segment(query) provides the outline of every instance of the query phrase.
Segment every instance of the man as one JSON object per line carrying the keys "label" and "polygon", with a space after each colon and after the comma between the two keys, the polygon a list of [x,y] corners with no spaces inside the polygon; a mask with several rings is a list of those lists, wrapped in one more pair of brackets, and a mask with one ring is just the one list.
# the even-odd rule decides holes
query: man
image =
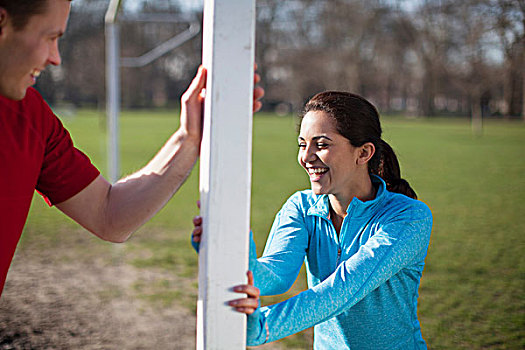
{"label": "man", "polygon": [[[35,189],[44,195],[52,204],[81,225],[102,239],[113,242],[123,242],[137,229],[161,209],[182,184],[190,172],[199,155],[202,121],[202,108],[206,76],[205,69],[201,67],[181,101],[180,126],[159,152],[144,168],[112,185],[103,178],[87,157],[74,147],[68,133],[38,93],[31,87],[47,65],[60,65],[61,60],[58,48],[58,40],[65,32],[72,0],[0,0],[0,242],[0,296],[4,285],[7,272],[26,220],[33,193]],[[254,111],[260,108],[259,98],[265,93],[258,87],[254,92]]]}

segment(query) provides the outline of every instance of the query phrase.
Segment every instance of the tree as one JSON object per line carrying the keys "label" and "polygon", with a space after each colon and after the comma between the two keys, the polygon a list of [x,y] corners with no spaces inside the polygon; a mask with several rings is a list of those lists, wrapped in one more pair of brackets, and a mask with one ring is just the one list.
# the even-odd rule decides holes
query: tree
{"label": "tree", "polygon": [[505,115],[512,116],[522,115],[525,120],[525,55],[524,51],[525,45],[525,0],[493,0],[489,2],[491,14],[489,18],[493,18],[493,28],[499,38],[504,61],[505,75],[504,95],[506,107]]}

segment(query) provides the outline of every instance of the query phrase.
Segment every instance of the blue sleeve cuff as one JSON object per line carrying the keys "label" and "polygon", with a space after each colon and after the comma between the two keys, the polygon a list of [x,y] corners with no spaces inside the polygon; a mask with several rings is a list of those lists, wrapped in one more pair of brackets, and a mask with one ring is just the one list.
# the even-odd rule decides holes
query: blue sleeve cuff
{"label": "blue sleeve cuff", "polygon": [[190,240],[191,238],[191,244],[194,249],[198,254],[199,252],[200,242],[194,242],[191,236]]}
{"label": "blue sleeve cuff", "polygon": [[253,237],[253,233],[254,232],[250,231],[250,235],[249,240],[250,238],[249,253],[249,269],[254,275],[255,277],[255,273],[254,269],[256,268],[257,259],[257,255],[255,243]]}
{"label": "blue sleeve cuff", "polygon": [[247,317],[247,346],[255,346],[260,345],[266,343],[269,337],[269,333],[268,328],[266,324],[264,315],[261,311],[260,305],[255,312]]}

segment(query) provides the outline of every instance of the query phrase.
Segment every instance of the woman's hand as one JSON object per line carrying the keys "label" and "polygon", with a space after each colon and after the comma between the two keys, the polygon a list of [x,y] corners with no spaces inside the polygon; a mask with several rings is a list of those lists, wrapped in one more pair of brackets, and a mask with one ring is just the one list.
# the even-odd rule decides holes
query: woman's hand
{"label": "woman's hand", "polygon": [[[193,247],[196,251],[198,253],[199,251],[202,234],[203,230],[202,229],[202,218],[199,214],[193,218],[193,222],[194,228],[192,232],[191,243]],[[200,200],[197,201],[197,206],[200,211]]]}
{"label": "woman's hand", "polygon": [[202,217],[200,216],[196,216],[193,218],[193,222],[194,228],[192,232],[192,242],[196,243],[200,243],[202,234]]}
{"label": "woman's hand", "polygon": [[236,311],[250,315],[256,311],[259,306],[259,300],[260,292],[258,288],[254,286],[254,280],[252,272],[248,270],[247,274],[248,280],[247,284],[235,286],[233,289],[234,292],[247,294],[247,297],[233,300],[227,303],[228,305],[233,307]]}

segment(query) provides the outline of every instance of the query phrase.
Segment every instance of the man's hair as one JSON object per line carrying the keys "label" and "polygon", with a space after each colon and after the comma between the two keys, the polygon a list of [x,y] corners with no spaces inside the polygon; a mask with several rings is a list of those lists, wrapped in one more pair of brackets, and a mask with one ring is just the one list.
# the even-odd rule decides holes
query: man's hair
{"label": "man's hair", "polygon": [[10,16],[12,23],[13,27],[17,30],[23,29],[29,20],[31,16],[41,14],[45,12],[47,4],[49,0],[0,0],[0,8],[4,8]]}

